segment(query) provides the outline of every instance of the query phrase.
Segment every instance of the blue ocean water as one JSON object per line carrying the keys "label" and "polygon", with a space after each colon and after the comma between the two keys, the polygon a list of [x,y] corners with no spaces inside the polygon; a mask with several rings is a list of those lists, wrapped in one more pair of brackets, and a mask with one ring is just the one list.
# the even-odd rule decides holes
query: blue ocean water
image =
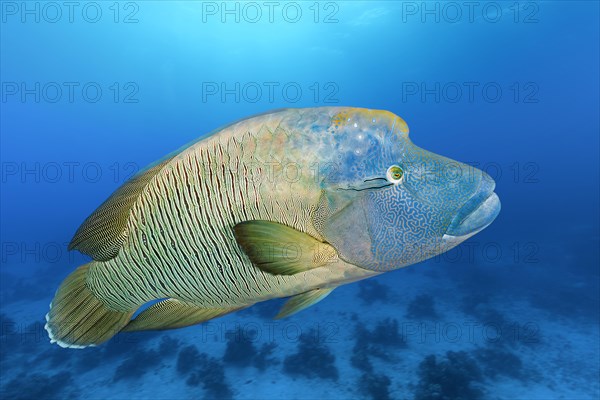
{"label": "blue ocean water", "polygon": [[[500,398],[539,399],[599,399],[599,131],[599,5],[590,1],[407,2],[385,1],[207,2],[184,1],[78,2],[1,1],[1,145],[0,396],[7,399],[204,398],[267,399],[291,398],[456,399]],[[359,283],[339,287],[326,300],[286,320],[272,320],[282,302],[274,301],[197,326],[174,331],[119,335],[100,347],[74,351],[50,344],[43,326],[48,306],[61,280],[89,258],[65,249],[77,227],[116,188],[140,169],[192,140],[234,120],[280,107],[313,107],[343,105],[390,110],[408,121],[412,140],[420,147],[482,168],[495,179],[503,210],[490,227],[445,255]]]}

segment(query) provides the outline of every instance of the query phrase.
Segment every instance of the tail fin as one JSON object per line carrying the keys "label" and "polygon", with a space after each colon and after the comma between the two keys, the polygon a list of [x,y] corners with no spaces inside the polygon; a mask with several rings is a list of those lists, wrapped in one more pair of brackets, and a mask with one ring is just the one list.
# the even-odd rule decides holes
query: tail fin
{"label": "tail fin", "polygon": [[52,343],[56,343],[62,347],[79,348],[97,345],[109,339],[117,333],[129,322],[134,310],[130,312],[122,312],[109,309],[89,290],[86,284],[86,276],[91,262],[79,267],[63,281],[50,305],[50,309],[46,317],[47,322],[45,327]]}

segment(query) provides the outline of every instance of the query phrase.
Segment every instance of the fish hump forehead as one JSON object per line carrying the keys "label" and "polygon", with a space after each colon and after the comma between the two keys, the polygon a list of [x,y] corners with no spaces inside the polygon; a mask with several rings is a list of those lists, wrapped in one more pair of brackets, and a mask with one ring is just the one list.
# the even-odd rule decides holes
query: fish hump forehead
{"label": "fish hump forehead", "polygon": [[378,129],[388,133],[394,133],[408,136],[409,130],[407,123],[400,117],[390,111],[373,109],[359,108],[348,107],[337,112],[331,117],[332,128],[342,130],[347,127],[351,128],[370,129],[376,130]]}
{"label": "fish hump forehead", "polygon": [[223,141],[233,138],[241,138],[245,133],[257,134],[265,132],[273,133],[278,130],[282,130],[289,134],[296,133],[321,135],[329,133],[345,134],[354,128],[376,132],[386,135],[394,134],[401,136],[408,135],[409,129],[407,123],[400,117],[389,111],[354,107],[315,107],[313,108],[290,108],[280,109],[258,114],[235,121],[215,130],[184,147],[187,151],[193,151],[194,145],[204,145],[208,139]]}
{"label": "fish hump forehead", "polygon": [[276,126],[282,123],[289,126],[303,126],[307,124],[316,124],[317,126],[330,125],[341,128],[345,126],[361,123],[371,125],[376,124],[393,128],[394,132],[408,134],[408,125],[403,119],[390,111],[355,107],[338,106],[332,107],[325,107],[301,108],[290,108],[280,109],[258,114],[235,121],[212,132],[217,133],[225,131],[232,131],[237,132],[244,130],[253,125],[269,125],[273,124]]}

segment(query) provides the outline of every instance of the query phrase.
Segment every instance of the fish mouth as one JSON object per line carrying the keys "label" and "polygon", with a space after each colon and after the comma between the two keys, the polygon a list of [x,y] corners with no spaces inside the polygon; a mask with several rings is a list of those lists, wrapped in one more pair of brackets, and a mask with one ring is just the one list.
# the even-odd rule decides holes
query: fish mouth
{"label": "fish mouth", "polygon": [[463,207],[458,212],[452,220],[445,234],[451,236],[457,237],[474,235],[488,226],[493,222],[500,212],[501,206],[499,198],[494,191],[495,185],[494,181],[486,174],[484,174],[480,187],[477,193],[471,197]]}

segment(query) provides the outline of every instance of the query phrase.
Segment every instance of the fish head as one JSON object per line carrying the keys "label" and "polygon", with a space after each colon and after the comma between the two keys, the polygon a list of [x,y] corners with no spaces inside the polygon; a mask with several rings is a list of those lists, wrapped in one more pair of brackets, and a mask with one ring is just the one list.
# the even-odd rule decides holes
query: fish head
{"label": "fish head", "polygon": [[419,148],[409,138],[407,124],[399,117],[389,112],[358,109],[352,109],[332,118],[332,134],[335,138],[333,156],[336,161],[329,166],[321,182],[322,192],[313,219],[315,227],[325,240],[333,246],[344,261],[363,268],[375,271],[387,271],[416,263],[447,251],[490,225],[500,212],[500,200],[494,192],[495,183],[489,175],[476,168]]}

